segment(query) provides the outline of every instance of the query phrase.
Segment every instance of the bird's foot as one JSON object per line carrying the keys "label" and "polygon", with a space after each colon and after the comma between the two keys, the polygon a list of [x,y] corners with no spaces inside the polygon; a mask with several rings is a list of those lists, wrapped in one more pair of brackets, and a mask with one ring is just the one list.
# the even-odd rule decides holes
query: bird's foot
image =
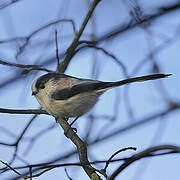
{"label": "bird's foot", "polygon": [[[58,119],[61,118],[57,116],[56,118],[55,116],[56,123],[58,123]],[[68,121],[68,118],[64,117],[63,119],[67,121]]]}
{"label": "bird's foot", "polygon": [[70,126],[64,133],[66,137],[68,137],[67,134],[70,129],[72,129],[76,133],[77,133],[77,129],[75,128],[72,128],[73,123],[74,125],[75,121],[80,117],[76,117],[70,124]]}
{"label": "bird's foot", "polygon": [[76,133],[77,133],[77,129],[75,128],[73,128],[69,127],[65,132],[64,130],[64,135],[68,138],[69,138],[68,135],[69,130],[71,129]]}

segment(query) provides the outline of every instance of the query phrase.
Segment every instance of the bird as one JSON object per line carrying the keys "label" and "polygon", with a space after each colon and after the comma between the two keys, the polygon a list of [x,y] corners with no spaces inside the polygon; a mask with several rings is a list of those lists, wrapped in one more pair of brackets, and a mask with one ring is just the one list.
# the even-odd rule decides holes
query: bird
{"label": "bird", "polygon": [[172,74],[154,74],[143,76],[138,77],[130,78],[123,80],[112,82],[105,82],[97,80],[79,78],[60,73],[55,72],[51,72],[41,76],[33,82],[32,87],[32,95],[34,95],[39,103],[50,115],[54,116],[57,121],[59,117],[67,120],[74,117],[77,121],[78,118],[86,113],[93,108],[93,107],[97,102],[100,96],[105,92],[110,89],[127,84],[135,82],[140,82],[165,78]]}

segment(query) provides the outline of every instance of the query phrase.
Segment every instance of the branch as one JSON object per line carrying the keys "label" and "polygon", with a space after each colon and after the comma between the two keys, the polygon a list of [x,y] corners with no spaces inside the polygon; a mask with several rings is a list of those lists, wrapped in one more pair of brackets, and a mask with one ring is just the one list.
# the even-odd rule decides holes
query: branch
{"label": "branch", "polygon": [[[0,161],[0,162],[4,164],[5,165],[19,176],[24,179],[30,179],[31,177],[31,179],[35,177],[39,177],[40,176],[46,172],[51,170],[52,169],[54,168],[50,168],[46,169],[43,171],[37,174],[33,175],[32,176],[32,171],[30,171],[30,176],[27,176],[20,173],[8,164],[1,160]],[[31,168],[33,167],[27,166],[30,168]]]}
{"label": "branch", "polygon": [[107,167],[108,169],[109,164],[116,155],[124,151],[131,150],[137,151],[135,150],[138,148],[134,147],[126,147],[128,148],[124,148],[117,151],[112,155],[111,156],[106,163],[105,167],[104,168],[103,170],[102,168],[103,172],[107,173],[106,172]]}
{"label": "branch", "polygon": [[117,28],[117,26],[111,29],[113,30],[109,31],[103,35],[99,38],[95,40],[96,44],[101,43],[106,40],[113,40],[111,39],[121,34],[122,36],[124,32],[128,33],[128,31],[130,31],[137,27],[137,26],[141,25],[145,23],[149,23],[156,22],[155,20],[162,17],[163,16],[176,11],[180,9],[180,4],[177,0],[177,2],[171,4],[166,5],[166,8],[164,5],[158,9],[157,8],[157,13],[152,14],[148,16],[144,17],[141,18],[141,21],[139,21],[132,25],[128,23],[127,25],[127,19],[124,24],[120,24]]}
{"label": "branch", "polygon": [[22,72],[22,74],[26,74],[24,73],[26,72],[29,71],[27,72],[34,70],[39,70],[48,72],[52,72],[52,71],[45,68],[41,68],[40,66],[36,65],[28,65],[20,64],[12,63],[5,61],[1,59],[0,62],[1,66],[2,65],[13,67],[16,67],[24,69]]}
{"label": "branch", "polygon": [[[139,119],[133,122],[132,124],[121,127],[114,131],[109,133],[104,136],[94,140],[88,143],[88,146],[97,145],[99,143],[101,143],[106,140],[106,141],[111,138],[123,133],[141,126],[154,121],[157,119],[157,121],[159,121],[163,119],[158,117],[161,117],[180,109],[180,106],[177,104],[176,106],[168,108],[160,112],[159,111],[156,113],[151,113],[154,115],[148,115],[150,116],[140,119]],[[78,151],[74,150],[73,151],[65,153],[66,154],[60,155],[50,160],[43,164],[50,164],[58,162],[56,161],[61,161],[70,157],[76,154],[77,152]],[[35,172],[41,169],[41,168],[38,167],[33,169],[33,172]],[[30,172],[25,171],[24,174],[28,174]]]}
{"label": "branch", "polygon": [[70,61],[73,56],[75,50],[78,45],[78,42],[88,22],[92,14],[95,9],[95,8],[100,1],[101,0],[94,0],[91,5],[89,10],[83,22],[79,31],[76,35],[74,39],[69,48],[68,48],[66,53],[67,55],[63,62],[60,64],[58,68],[57,67],[58,72],[63,73],[64,73]]}
{"label": "branch", "polygon": [[[143,154],[147,154],[147,156],[143,156],[143,158],[153,157],[165,155],[177,153],[180,153],[180,147],[171,145],[160,145],[162,146],[157,146],[149,148],[145,150],[130,157],[121,158],[113,160],[112,159],[107,160],[103,160],[90,162],[90,164],[105,163],[112,163],[116,162],[125,161],[125,162],[130,160],[131,158],[136,156],[140,154],[143,155]],[[50,171],[52,169],[60,167],[80,166],[82,166],[84,165],[78,162],[72,163],[67,163],[59,164],[49,165],[46,163],[36,164],[24,166],[15,167],[11,167],[7,164],[0,160],[0,162],[1,162],[7,166],[17,174],[22,177],[30,178],[30,176],[27,176],[22,174],[18,173],[19,172],[15,170],[18,169],[32,168],[39,167],[39,169],[46,169],[41,172],[33,175],[31,175],[31,177],[37,177],[41,175],[46,172]],[[111,157],[115,155],[121,151],[126,150],[128,149],[126,148],[123,149],[117,152],[113,155]],[[155,153],[153,152],[163,151],[161,150],[165,150],[165,152]],[[1,168],[0,170],[2,170],[5,168]],[[169,151],[167,153],[167,150],[171,150]],[[146,153],[149,152],[149,154]]]}
{"label": "branch", "polygon": [[58,118],[57,120],[60,125],[63,129],[67,137],[73,142],[77,149],[77,152],[79,156],[80,162],[81,163],[83,168],[89,177],[92,179],[100,180],[101,179],[97,173],[96,172],[94,168],[93,168],[88,160],[87,153],[87,146],[73,130],[69,124],[68,124],[67,120],[61,119],[63,118]]}
{"label": "branch", "polygon": [[15,114],[44,114],[49,115],[45,110],[31,109],[24,110],[10,109],[0,108],[0,113],[4,113]]}
{"label": "branch", "polygon": [[12,159],[10,160],[9,165],[11,165],[14,161],[16,159],[18,150],[19,148],[19,144],[23,137],[25,133],[26,133],[30,126],[37,116],[37,115],[38,114],[34,115],[24,128],[22,132],[20,134],[15,142],[16,143],[13,143],[9,144],[0,142],[0,145],[12,146],[16,147],[15,148]]}
{"label": "branch", "polygon": [[[132,164],[134,162],[142,158],[154,156],[156,156],[155,152],[163,150],[171,150],[168,153],[180,153],[180,147],[171,145],[161,145],[159,146],[151,147],[143,151],[132,156],[126,160],[125,161],[120,167],[115,170],[113,174],[109,177],[109,180],[114,180],[117,176],[119,174],[128,166]],[[166,153],[167,155],[167,152],[165,152]],[[159,155],[158,153],[157,155]]]}
{"label": "branch", "polygon": [[28,176],[26,176],[21,174],[9,165],[3,161],[1,159],[0,162],[5,165],[10,169],[16,173],[16,174],[25,179],[27,178],[24,178]]}
{"label": "branch", "polygon": [[[97,139],[96,141],[99,142],[103,142],[101,141],[106,140],[115,136],[116,135],[117,135],[130,130],[140,126],[144,125],[153,121],[159,117],[165,116],[166,115],[170,113],[175,111],[176,110],[180,110],[180,105],[178,104],[174,104],[174,107],[173,105],[166,109],[160,112],[159,111],[156,113],[152,113],[154,114],[147,116],[149,117],[142,118],[141,120],[137,120],[132,123],[129,125],[122,127],[118,128],[120,129],[115,130],[112,132],[108,133],[104,136]],[[161,120],[160,118],[157,120]],[[93,144],[95,143],[94,141]]]}

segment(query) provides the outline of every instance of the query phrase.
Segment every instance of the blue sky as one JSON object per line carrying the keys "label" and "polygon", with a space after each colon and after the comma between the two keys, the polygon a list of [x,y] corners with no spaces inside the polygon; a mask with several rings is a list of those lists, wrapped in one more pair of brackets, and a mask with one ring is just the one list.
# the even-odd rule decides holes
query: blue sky
{"label": "blue sky", "polygon": [[[104,42],[99,45],[113,54],[126,66],[128,74],[131,74],[139,63],[146,58],[150,51],[157,48],[169,39],[172,39],[163,48],[154,54],[154,60],[159,65],[161,73],[171,73],[174,75],[167,79],[142,83],[137,83],[129,86],[129,99],[133,112],[133,117],[128,114],[125,95],[126,87],[122,87],[110,90],[101,96],[100,100],[95,107],[90,113],[94,115],[106,115],[111,116],[116,115],[116,120],[112,121],[102,118],[96,119],[93,125],[93,130],[90,134],[89,138],[90,142],[98,137],[102,137],[118,129],[162,111],[168,109],[167,97],[173,101],[178,102],[179,100],[180,85],[178,84],[179,70],[179,50],[180,44],[178,31],[179,25],[179,11],[177,11],[157,19],[146,30],[141,27],[137,27],[130,31],[124,33],[113,39]],[[76,1],[70,0],[65,1],[49,0],[32,0],[30,1],[24,0],[11,6],[0,10],[1,19],[0,40],[6,40],[11,38],[28,36],[31,32],[52,21],[64,18],[69,18],[75,21],[78,30],[89,7],[87,1],[81,0]],[[180,145],[180,136],[178,132],[180,126],[179,117],[179,112],[178,110],[165,116],[158,118],[152,122],[117,135],[102,142],[89,147],[88,151],[90,160],[104,160],[109,158],[113,153],[121,148],[132,146],[137,147],[137,152],[141,151],[153,145],[168,144]],[[10,43],[0,43],[1,51],[0,58],[4,59],[10,62],[26,64],[43,64],[47,59],[52,59],[50,64],[45,67],[52,70],[56,70],[56,64],[54,38],[54,33],[55,27],[58,31],[59,41],[59,51],[64,52],[71,42],[74,36],[71,25],[67,23],[60,23],[36,34],[31,39],[29,43],[17,60],[15,58],[16,53],[24,41],[17,40]],[[31,137],[42,130],[55,124],[54,128],[36,140],[27,154],[24,154],[29,146],[29,141],[22,141],[19,148],[18,155],[31,164],[41,163],[67,153],[76,149],[68,139],[64,137],[63,132],[59,126],[52,117],[44,115],[39,115],[25,135],[25,137]],[[35,98],[31,96],[31,82],[45,72],[34,73],[33,72],[22,78],[7,85],[3,84],[3,82],[21,72],[19,69],[0,65],[0,70],[1,74],[0,81],[0,108],[25,109],[30,109],[39,108],[39,105]],[[97,74],[95,79],[106,81],[115,81],[125,78],[121,67],[110,58],[99,51],[94,51],[91,48],[75,56],[68,67],[66,74],[78,77],[87,78],[95,77],[91,74],[94,68],[93,64],[96,62],[99,70]],[[152,179],[179,180],[179,163],[180,159],[179,155],[168,155],[139,161],[130,166],[117,177],[121,179],[129,180],[136,179],[148,180]],[[106,32],[122,23],[126,23],[129,19],[128,9],[122,1],[114,0],[110,1],[106,0],[102,0],[96,9],[94,13],[95,18],[89,22],[81,38],[84,40],[90,40],[90,34],[94,33],[97,38]],[[0,114],[1,119],[0,124],[0,141],[12,143],[14,138],[7,135],[1,128],[5,128],[17,135],[19,135],[32,116],[30,115],[22,115]],[[146,15],[156,12],[158,7],[165,1],[149,1],[138,1]],[[87,113],[85,116],[81,117],[75,125],[81,138],[83,139],[91,123],[90,124]],[[57,168],[37,178],[45,180],[58,178],[67,179],[63,168]],[[6,162],[10,160],[13,154],[13,148],[4,146],[0,146],[0,159]],[[77,179],[88,179],[85,173],[79,167],[67,168],[71,177]],[[152,64],[148,62],[134,76],[152,74]],[[58,163],[74,162],[78,161],[77,155]],[[135,152],[127,151],[118,155],[119,158],[126,157],[131,155]],[[16,176],[12,171],[0,176],[4,179]],[[118,164],[112,164],[108,169],[109,174],[118,167]],[[16,160],[12,166],[25,165],[20,160]],[[162,94],[161,87],[167,91],[169,96]],[[102,165],[97,165],[96,168],[102,168]],[[130,1],[128,6],[132,7]]]}

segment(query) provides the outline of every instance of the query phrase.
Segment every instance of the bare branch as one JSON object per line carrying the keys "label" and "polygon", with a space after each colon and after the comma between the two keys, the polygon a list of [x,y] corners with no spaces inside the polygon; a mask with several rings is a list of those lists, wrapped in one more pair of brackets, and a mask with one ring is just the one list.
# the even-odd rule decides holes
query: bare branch
{"label": "bare branch", "polygon": [[101,0],[94,0],[91,5],[89,10],[82,24],[80,29],[76,35],[73,41],[70,46],[67,50],[66,55],[67,53],[66,57],[63,62],[59,65],[58,70],[58,72],[63,73],[64,73],[70,61],[73,56],[75,50],[78,45],[78,42],[88,22],[90,18],[96,7],[100,1]]}
{"label": "bare branch", "polygon": [[37,70],[49,72],[53,72],[52,71],[45,68],[42,68],[38,65],[28,65],[20,64],[12,63],[5,61],[1,59],[0,62],[1,65],[9,66],[14,67],[16,67],[24,69],[22,72],[22,74],[26,74],[24,73],[27,72],[28,70],[28,72],[33,70]]}
{"label": "bare branch", "polygon": [[100,171],[104,170],[102,171],[106,173],[106,170],[109,164],[114,157],[118,154],[124,151],[131,150],[137,151],[135,150],[138,148],[134,147],[126,147],[128,148],[124,148],[117,151],[110,157],[106,163],[105,167],[103,167],[105,168]]}
{"label": "bare branch", "polygon": [[[135,161],[141,158],[146,158],[159,156],[172,154],[176,153],[180,153],[180,147],[172,145],[159,145],[161,146],[157,146],[151,147],[139,153],[135,154],[130,157],[121,158],[113,160],[102,160],[89,162],[90,164],[105,163],[112,163],[117,162],[124,161],[124,165],[125,164],[131,160],[131,161]],[[78,162],[76,163],[69,163],[50,165],[45,164],[47,163],[36,164],[25,166],[15,167],[12,169],[23,169],[31,167],[39,167],[39,169],[46,169],[38,174],[32,175],[32,177],[37,177],[41,175],[46,172],[50,171],[52,169],[60,167],[78,166],[83,166],[88,164],[83,164]],[[28,178],[30,177],[30,176],[26,176],[21,174],[21,176]],[[163,152],[158,152],[160,151],[165,151]],[[120,168],[122,166],[121,164]],[[112,177],[113,176],[109,177],[112,178]]]}
{"label": "bare branch", "polygon": [[161,145],[159,146],[151,147],[143,151],[132,156],[126,160],[125,161],[120,167],[115,170],[113,174],[109,177],[109,180],[114,180],[120,172],[122,172],[126,167],[130,165],[134,162],[142,158],[153,156],[157,156],[156,155],[155,153],[162,150],[169,150],[168,154],[169,153],[180,153],[180,147],[171,145]]}
{"label": "bare branch", "polygon": [[58,118],[57,120],[60,125],[63,129],[66,134],[67,137],[73,142],[77,149],[77,152],[79,156],[80,161],[83,167],[83,168],[89,177],[92,178],[94,176],[95,176],[97,180],[99,180],[101,179],[94,169],[90,164],[88,160],[87,151],[87,146],[73,130],[66,120],[62,119],[63,118]]}
{"label": "bare branch", "polygon": [[0,162],[4,164],[5,165],[14,172],[18,175],[24,179],[28,179],[25,177],[28,177],[21,174],[9,165],[3,161],[1,159]]}
{"label": "bare branch", "polygon": [[[179,106],[177,105],[172,107],[171,107],[167,109],[163,110],[160,113],[159,110],[156,114],[156,112],[152,113],[154,115],[150,115],[144,118],[140,119],[139,119],[135,121],[131,124],[123,127],[121,127],[118,129],[103,136],[104,137],[99,137],[99,138],[94,140],[90,142],[88,142],[88,147],[93,146],[91,145],[96,145],[100,142],[101,143],[104,141],[116,136],[123,133],[136,128],[152,122],[156,120],[157,118],[158,122],[160,120],[162,120],[162,118],[158,118],[173,112],[176,110],[179,110]],[[74,150],[73,151],[66,153],[60,156],[55,157],[55,158],[50,160],[43,164],[51,164],[56,162],[61,161],[72,156],[76,154],[77,152],[78,151]],[[38,171],[40,168],[36,167],[38,168],[34,168],[33,171],[34,172]],[[29,172],[25,172],[26,175]],[[122,158],[121,160],[123,160]]]}
{"label": "bare branch", "polygon": [[24,110],[10,109],[0,108],[0,113],[4,113],[15,114],[45,114],[49,115],[45,110],[31,109]]}
{"label": "bare branch", "polygon": [[53,25],[64,22],[68,22],[72,24],[73,28],[73,31],[76,31],[75,24],[73,20],[69,19],[58,19],[60,20],[56,20],[49,23],[35,30],[28,35],[25,39],[25,44],[24,42],[23,46],[20,47],[20,51],[17,53],[16,58],[22,53],[28,44],[31,38],[38,33],[43,30]]}
{"label": "bare branch", "polygon": [[73,180],[69,175],[66,168],[63,170],[65,170],[66,176],[67,176],[69,180]]}

